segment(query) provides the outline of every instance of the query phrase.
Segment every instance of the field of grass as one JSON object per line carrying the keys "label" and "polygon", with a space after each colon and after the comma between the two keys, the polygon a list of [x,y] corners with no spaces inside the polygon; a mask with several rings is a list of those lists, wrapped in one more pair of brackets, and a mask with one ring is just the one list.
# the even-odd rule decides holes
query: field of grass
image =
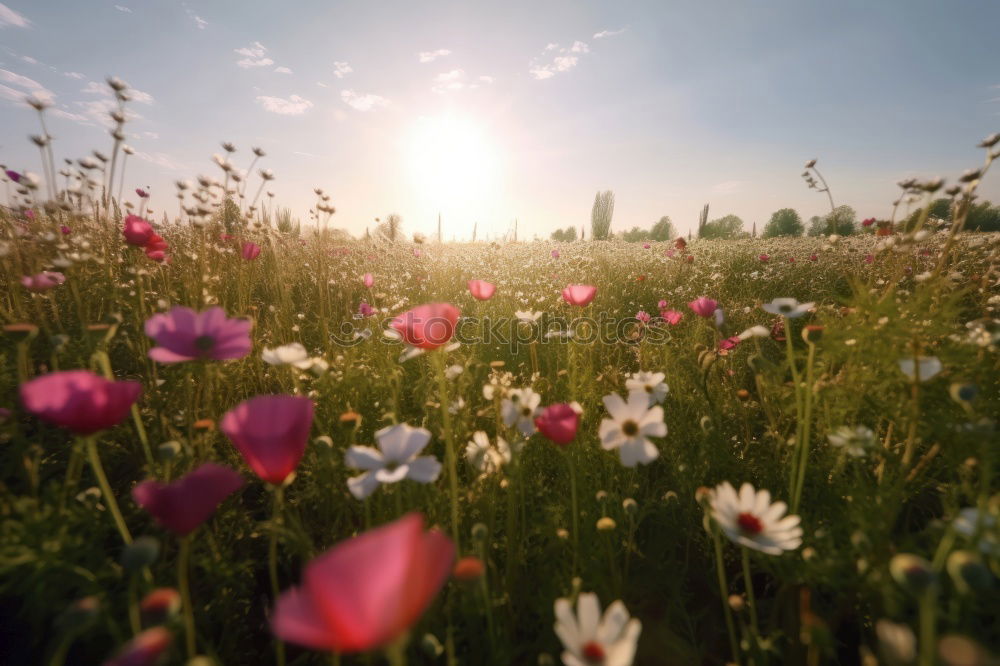
{"label": "field of grass", "polygon": [[[612,617],[599,640],[570,645],[553,631],[556,599],[620,601],[641,624],[634,664],[995,663],[1000,634],[996,618],[1000,548],[996,416],[1000,411],[998,236],[926,228],[917,235],[873,236],[639,244],[618,242],[470,244],[344,241],[308,229],[295,236],[258,223],[226,231],[218,221],[157,226],[169,259],[159,263],[123,238],[123,216],[114,208],[89,212],[1,213],[0,310],[5,326],[0,349],[0,608],[3,663],[100,664],[145,629],[125,664],[146,664],[166,645],[165,663],[217,664],[406,663],[628,665],[638,624]],[[305,565],[333,546],[412,511],[440,530],[459,564],[438,591],[435,582],[452,569],[451,550],[441,547],[437,561],[407,564],[405,550],[352,559],[335,594],[356,622],[378,624],[383,633],[351,643],[332,629],[333,651],[274,639],[274,594],[300,584]],[[234,445],[222,417],[244,400],[267,394],[306,396],[314,409],[304,454],[292,474],[263,482]],[[50,373],[81,369],[142,384],[135,409],[93,434],[58,425],[59,400],[87,405],[93,396],[42,390],[50,412],[27,403],[24,386]],[[209,460],[239,472],[243,486],[208,502],[218,508],[186,537],[153,518],[132,490],[143,480],[176,481]],[[202,311],[214,306],[249,323],[250,349],[216,360],[202,337],[192,342],[204,358],[169,364],[156,360],[157,334],[147,322],[179,305]],[[436,476],[381,484],[362,501],[347,483],[361,473],[347,449],[376,444],[376,432],[396,423],[426,429],[430,442],[418,453],[441,462]],[[656,459],[637,461],[603,444],[608,395],[629,396],[628,379],[639,371],[663,373],[668,389],[659,408],[638,408],[653,426]],[[405,345],[384,335],[395,316],[427,303],[450,303],[462,313],[451,343],[401,361]],[[767,490],[801,520],[800,544],[794,528],[775,555],[757,541],[779,515],[762,499],[727,525],[724,482]],[[535,430],[533,418],[557,402],[583,409],[575,437],[561,446]],[[284,446],[269,411],[249,426],[262,448]],[[571,306],[561,292],[574,283],[597,287],[590,305]],[[783,317],[763,308],[778,297],[814,304]],[[174,499],[180,512],[214,490],[190,487]],[[486,280],[497,287],[489,301],[471,297],[468,280]],[[53,286],[21,281],[46,269],[66,278]],[[274,349],[298,341],[308,357]],[[468,445],[481,430],[489,451]],[[65,418],[86,421],[95,404]],[[381,605],[371,588],[390,587]]]}

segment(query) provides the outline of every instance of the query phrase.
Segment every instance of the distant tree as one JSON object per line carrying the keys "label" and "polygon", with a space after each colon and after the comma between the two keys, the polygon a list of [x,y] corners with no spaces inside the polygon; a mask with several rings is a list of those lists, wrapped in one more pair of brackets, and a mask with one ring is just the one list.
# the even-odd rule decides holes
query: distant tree
{"label": "distant tree", "polygon": [[668,241],[674,238],[676,231],[669,217],[667,216],[662,216],[659,221],[654,224],[649,234],[650,239],[656,241]]}
{"label": "distant tree", "polygon": [[737,216],[731,214],[704,224],[701,228],[699,237],[709,239],[729,239],[736,238],[742,233],[743,221]]}
{"label": "distant tree", "polygon": [[[698,238],[702,237],[702,232],[705,226],[708,222],[709,204],[706,203],[703,208],[699,215],[698,230]],[[690,239],[690,232],[689,237]]]}
{"label": "distant tree", "polygon": [[762,238],[770,238],[782,236],[801,236],[805,229],[800,216],[794,209],[788,208],[783,208],[773,213],[762,234]]}
{"label": "distant tree", "polygon": [[564,229],[558,229],[551,233],[551,239],[556,241],[569,242],[576,241],[577,233],[575,226],[570,226]]}
{"label": "distant tree", "polygon": [[620,234],[621,239],[630,242],[635,242],[646,241],[650,239],[650,231],[642,229],[635,225],[631,230],[625,231]]}
{"label": "distant tree", "polygon": [[391,212],[377,227],[376,231],[389,241],[394,242],[401,237],[400,234],[402,226],[402,219],[400,215]]}
{"label": "distant tree", "polygon": [[826,232],[826,219],[823,217],[814,215],[809,220],[806,233],[807,236],[814,237],[823,236]]}
{"label": "distant tree", "polygon": [[596,193],[592,210],[591,225],[591,236],[592,240],[605,240],[609,237],[614,208],[614,193],[609,190]]}
{"label": "distant tree", "polygon": [[[985,232],[1000,231],[1000,207],[989,201],[982,201],[970,205],[965,224],[964,229],[968,231],[978,231]],[[940,198],[935,200],[931,203],[928,217],[949,221],[953,220],[952,199]],[[902,223],[904,229],[908,231],[914,229],[922,213],[920,208],[909,215]]]}
{"label": "distant tree", "polygon": [[842,205],[835,208],[826,218],[826,229],[825,234],[850,235],[856,232],[857,226],[856,211],[851,207],[846,205]]}

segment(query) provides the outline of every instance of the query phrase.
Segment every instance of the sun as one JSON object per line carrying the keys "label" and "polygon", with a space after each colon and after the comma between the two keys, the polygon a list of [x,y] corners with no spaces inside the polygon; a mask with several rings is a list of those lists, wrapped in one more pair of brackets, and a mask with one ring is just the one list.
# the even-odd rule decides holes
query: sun
{"label": "sun", "polygon": [[477,215],[500,192],[499,154],[497,146],[487,127],[469,117],[453,113],[445,114],[418,118],[408,133],[406,148],[407,171],[415,195],[427,211],[440,211],[445,218],[446,234],[466,235]]}

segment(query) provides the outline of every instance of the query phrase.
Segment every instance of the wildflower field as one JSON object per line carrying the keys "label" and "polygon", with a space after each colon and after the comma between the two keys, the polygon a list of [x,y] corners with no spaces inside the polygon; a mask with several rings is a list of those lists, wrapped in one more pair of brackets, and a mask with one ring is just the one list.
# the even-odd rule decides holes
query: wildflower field
{"label": "wildflower field", "polygon": [[[10,206],[0,211],[0,409],[0,595],[3,664],[568,664],[994,664],[1000,641],[996,612],[1000,543],[996,416],[1000,411],[1000,235],[963,232],[961,219],[986,169],[964,179],[953,194],[956,221],[943,225],[923,214],[913,229],[883,226],[878,234],[738,241],[446,243],[344,239],[325,230],[333,209],[318,192],[319,225],[281,230],[250,200],[255,186],[211,179],[179,191],[181,214],[168,224],[147,219],[145,191],[113,195],[114,165],[100,188],[64,190],[11,171]],[[942,185],[909,183],[924,203]]]}

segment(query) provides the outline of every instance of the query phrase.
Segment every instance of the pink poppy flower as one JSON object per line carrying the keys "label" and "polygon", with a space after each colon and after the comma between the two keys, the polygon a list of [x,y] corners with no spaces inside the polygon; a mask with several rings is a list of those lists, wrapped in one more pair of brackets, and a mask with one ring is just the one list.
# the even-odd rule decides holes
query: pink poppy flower
{"label": "pink poppy flower", "polygon": [[719,341],[718,346],[720,350],[728,350],[733,348],[737,346],[742,340],[737,336],[733,336]]}
{"label": "pink poppy flower", "polygon": [[818,255],[814,253],[810,255],[809,260],[814,262],[818,260]]}
{"label": "pink poppy flower", "polygon": [[560,257],[560,251],[555,249],[551,251],[551,257],[555,259],[561,258]]}
{"label": "pink poppy flower", "polygon": [[665,299],[661,299],[658,303],[658,307],[661,311],[662,310],[668,307],[668,303]]}
{"label": "pink poppy flower", "polygon": [[672,258],[676,255],[676,251],[672,249],[669,249],[664,252],[665,257]]}
{"label": "pink poppy flower", "polygon": [[495,289],[495,285],[491,283],[481,280],[470,280],[468,283],[468,288],[471,295],[478,300],[483,301],[488,300],[494,295]]}
{"label": "pink poppy flower", "polygon": [[312,401],[305,397],[284,395],[263,395],[244,401],[225,414],[219,424],[220,430],[229,438],[251,468],[264,482],[281,485],[296,468],[304,453],[312,424],[314,407]]}
{"label": "pink poppy flower", "polygon": [[423,516],[412,512],[397,520],[340,543],[305,566],[301,585],[285,591],[278,599],[271,618],[272,631],[282,640],[320,650],[354,653],[385,646],[407,631],[422,615],[448,577],[455,555],[455,546],[446,536],[435,530],[423,531]]}
{"label": "pink poppy flower", "polygon": [[871,254],[869,254],[864,257],[865,264],[866,263],[870,264],[874,262],[874,256]]}
{"label": "pink poppy flower", "polygon": [[241,252],[243,259],[248,261],[256,259],[259,255],[261,251],[261,247],[255,243],[247,241],[242,244]]}
{"label": "pink poppy flower", "polygon": [[647,312],[643,311],[638,311],[635,316],[636,319],[643,324],[647,324],[651,321],[651,316]]}
{"label": "pink poppy flower", "polygon": [[864,227],[869,227],[875,224],[876,221],[875,218],[867,218],[862,221],[861,225]]}
{"label": "pink poppy flower", "polygon": [[580,416],[579,411],[570,404],[558,403],[549,406],[542,410],[541,414],[534,419],[535,426],[542,435],[561,446],[567,446],[575,437],[579,426]]}
{"label": "pink poppy flower", "polygon": [[67,235],[71,234],[71,228],[65,225],[61,225],[60,227],[60,231],[63,235]]}
{"label": "pink poppy flower", "polygon": [[692,255],[688,255],[686,258],[686,262],[689,263],[689,264],[694,262],[694,256]]}
{"label": "pink poppy flower", "polygon": [[149,259],[159,262],[163,262],[166,258],[166,252],[169,248],[169,246],[162,237],[153,232],[144,246],[144,252]]}
{"label": "pink poppy flower", "polygon": [[193,531],[212,515],[222,501],[244,485],[244,480],[238,473],[230,468],[213,463],[204,463],[193,471],[171,483],[165,484],[152,480],[144,481],[133,488],[132,496],[136,503],[152,515],[159,524],[180,536],[185,536]]}
{"label": "pink poppy flower", "polygon": [[769,261],[770,257],[768,254],[762,254],[758,256],[760,261],[765,263]]}
{"label": "pink poppy flower", "polygon": [[252,345],[249,334],[251,322],[244,319],[228,319],[223,309],[216,306],[199,313],[183,306],[176,306],[167,313],[153,315],[145,323],[145,333],[157,342],[157,346],[149,351],[150,358],[162,363],[174,363],[198,359],[225,360],[242,358],[250,352]]}
{"label": "pink poppy flower", "polygon": [[571,305],[578,306],[586,306],[595,298],[597,291],[597,287],[589,285],[570,285],[563,289],[562,294],[564,301]]}
{"label": "pink poppy flower", "polygon": [[791,263],[795,263],[796,261],[794,257],[789,257],[788,262]]}
{"label": "pink poppy flower", "polygon": [[681,320],[683,316],[683,312],[671,309],[669,310],[662,310],[660,313],[661,318],[671,325],[677,325]]}
{"label": "pink poppy flower", "polygon": [[79,435],[89,435],[113,427],[125,419],[142,392],[141,383],[133,381],[112,381],[86,370],[72,370],[51,373],[40,376],[21,385],[19,390],[22,403],[28,411],[42,420],[67,429]]}
{"label": "pink poppy flower", "polygon": [[151,237],[155,236],[153,229],[150,223],[141,217],[134,215],[128,215],[124,223],[123,234],[127,243],[131,245],[140,247],[145,246]]}
{"label": "pink poppy flower", "polygon": [[708,318],[713,316],[718,305],[718,302],[712,299],[703,296],[688,303],[689,308],[697,315],[704,318]]}
{"label": "pink poppy flower", "polygon": [[460,313],[459,309],[449,303],[433,303],[416,307],[394,318],[390,325],[400,336],[406,344],[419,349],[432,350],[448,343],[454,335]]}
{"label": "pink poppy flower", "polygon": [[65,282],[65,277],[61,272],[43,271],[39,273],[31,276],[23,276],[20,281],[23,286],[28,290],[32,292],[43,292],[54,288]]}
{"label": "pink poppy flower", "polygon": [[372,273],[365,273],[363,277],[363,283],[366,288],[371,288],[374,283],[374,277]]}
{"label": "pink poppy flower", "polygon": [[102,666],[155,666],[171,645],[172,637],[170,631],[163,627],[153,627],[138,634],[122,647],[115,657],[105,662]]}
{"label": "pink poppy flower", "polygon": [[141,198],[148,198],[149,196],[148,192],[141,188],[136,188],[135,191],[136,195],[140,197]]}
{"label": "pink poppy flower", "polygon": [[360,303],[358,311],[361,316],[366,318],[372,316],[375,312],[374,308],[364,301]]}
{"label": "pink poppy flower", "polygon": [[644,243],[643,246],[644,249],[650,249],[651,247],[652,246],[648,243]]}

